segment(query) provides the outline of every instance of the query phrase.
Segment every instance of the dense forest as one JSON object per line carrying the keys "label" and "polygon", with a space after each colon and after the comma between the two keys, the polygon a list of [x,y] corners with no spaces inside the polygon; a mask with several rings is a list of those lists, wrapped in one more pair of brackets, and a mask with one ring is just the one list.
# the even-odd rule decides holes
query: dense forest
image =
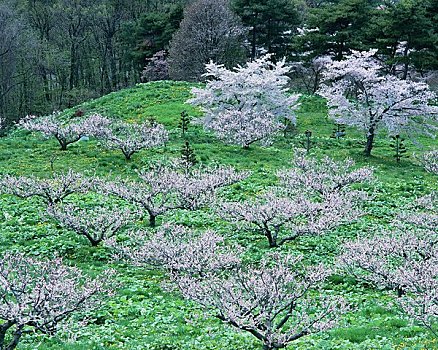
{"label": "dense forest", "polygon": [[291,62],[297,62],[293,74],[296,89],[303,89],[311,93],[316,91],[318,84],[318,58],[328,55],[340,60],[353,50],[379,49],[378,55],[388,67],[388,71],[403,78],[419,76],[432,77],[431,73],[438,68],[438,2],[433,0],[236,0],[229,1],[151,0],[1,0],[0,5],[0,114],[9,124],[28,114],[42,115],[76,105],[82,102],[144,81],[168,79],[196,81],[202,79],[204,64],[212,60],[230,67],[266,53],[273,53],[276,60],[284,57]]}

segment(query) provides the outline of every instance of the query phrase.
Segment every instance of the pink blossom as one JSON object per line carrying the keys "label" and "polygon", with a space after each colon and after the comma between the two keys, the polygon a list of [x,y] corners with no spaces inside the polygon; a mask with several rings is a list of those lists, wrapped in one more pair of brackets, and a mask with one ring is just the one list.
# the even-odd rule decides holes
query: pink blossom
{"label": "pink blossom", "polygon": [[97,190],[107,194],[112,194],[137,205],[144,211],[148,213],[151,226],[155,225],[156,217],[172,210],[178,209],[195,210],[211,202],[219,188],[230,185],[246,178],[249,174],[246,172],[236,172],[232,167],[222,167],[218,166],[201,169],[193,169],[189,172],[187,172],[175,162],[171,164],[158,163],[153,165],[150,169],[138,172],[139,177],[139,181],[128,181],[120,179],[112,182],[101,181],[97,187],[96,185]]}
{"label": "pink blossom", "polygon": [[[53,259],[49,261],[39,261],[32,258],[28,258],[20,254],[7,253],[0,260],[0,319],[3,323],[0,327],[0,349],[15,349],[22,335],[28,332],[28,328],[32,328],[36,331],[51,335],[56,332],[58,325],[74,313],[80,311],[93,309],[99,306],[101,297],[111,294],[111,287],[110,280],[114,273],[110,271],[105,271],[105,276],[92,279],[84,275],[79,269],[64,265],[61,259]],[[6,342],[5,336],[10,330],[11,334],[10,343]]]}
{"label": "pink blossom", "polygon": [[103,240],[111,238],[124,228],[135,220],[135,213],[128,209],[118,208],[109,208],[101,206],[90,208],[82,208],[69,204],[63,205],[49,205],[47,209],[47,215],[59,222],[59,224],[75,232],[80,235],[85,236],[90,242],[92,246],[96,246]]}
{"label": "pink blossom", "polygon": [[68,196],[77,193],[85,193],[93,188],[95,179],[91,177],[88,178],[79,173],[70,170],[65,173],[54,174],[51,178],[38,178],[34,176],[15,176],[7,175],[0,177],[0,192],[7,194],[11,194],[21,198],[27,198],[35,196],[43,199],[48,204],[59,203]]}
{"label": "pink blossom", "polygon": [[27,130],[40,132],[47,137],[55,137],[61,146],[61,150],[66,150],[68,145],[78,141],[85,136],[92,136],[96,137],[102,135],[105,129],[110,124],[110,120],[98,114],[93,114],[87,118],[83,118],[78,120],[71,118],[67,121],[63,120],[58,112],[51,115],[42,117],[28,116],[17,124]]}
{"label": "pink blossom", "polygon": [[241,265],[229,272],[220,274],[213,273],[199,277],[185,274],[173,274],[173,280],[184,297],[199,303],[221,320],[236,328],[250,333],[263,343],[265,349],[277,349],[285,347],[290,343],[308,334],[325,330],[334,327],[339,314],[343,313],[346,309],[345,302],[340,298],[334,297],[328,298],[311,296],[310,291],[318,287],[331,272],[322,265],[310,268],[304,267],[299,257],[272,255],[263,259],[258,266],[245,266]]}

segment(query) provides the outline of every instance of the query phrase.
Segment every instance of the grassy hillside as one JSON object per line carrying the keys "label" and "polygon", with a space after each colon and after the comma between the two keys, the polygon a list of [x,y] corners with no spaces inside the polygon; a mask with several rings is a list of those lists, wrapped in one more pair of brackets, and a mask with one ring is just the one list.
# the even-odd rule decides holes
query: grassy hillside
{"label": "grassy hillside", "polygon": [[[160,284],[164,278],[161,272],[135,268],[111,262],[109,251],[102,247],[91,248],[84,238],[43,219],[43,207],[38,199],[23,200],[3,194],[0,198],[0,251],[15,250],[42,257],[62,256],[88,273],[95,274],[109,266],[116,268],[118,272],[117,279],[121,286],[116,295],[107,301],[104,308],[87,316],[87,324],[75,325],[69,333],[63,332],[50,339],[37,335],[26,337],[18,348],[27,350],[132,349],[174,350],[179,349],[234,349],[238,350],[259,349],[258,343],[248,334],[240,333],[212,318],[203,318],[199,307],[161,289]],[[375,195],[375,200],[368,207],[369,214],[352,225],[342,226],[320,237],[303,237],[280,248],[283,251],[301,252],[309,263],[330,262],[337,253],[341,242],[349,239],[382,231],[397,211],[416,196],[438,189],[437,178],[425,172],[414,156],[438,144],[435,140],[419,139],[420,144],[407,141],[408,155],[399,165],[395,161],[385,134],[379,135],[372,158],[362,157],[364,135],[353,129],[347,129],[347,136],[340,140],[330,138],[334,124],[327,119],[324,101],[315,97],[303,97],[298,117],[297,135],[286,138],[279,136],[271,147],[263,148],[254,145],[248,150],[223,144],[197,126],[191,126],[187,137],[199,160],[207,164],[216,162],[252,171],[252,176],[245,181],[226,190],[222,195],[232,199],[249,197],[275,182],[276,169],[288,167],[295,147],[300,147],[305,129],[312,130],[314,145],[311,153],[317,157],[328,155],[340,159],[351,156],[360,165],[375,166],[378,182],[370,189]],[[43,139],[40,135],[17,130],[0,139],[0,174],[51,176],[51,162],[56,172],[71,168],[78,171],[113,177],[119,175],[135,178],[135,171],[152,161],[164,158],[178,157],[183,141],[177,128],[179,115],[184,110],[194,117],[200,113],[184,103],[190,95],[191,84],[158,81],[107,95],[62,113],[69,114],[80,108],[87,113],[98,112],[111,117],[134,121],[140,121],[153,117],[171,132],[170,142],[164,147],[140,152],[128,163],[120,152],[106,150],[95,140],[79,142],[70,146],[68,151],[60,151],[56,141]],[[392,304],[394,294],[384,291],[377,291],[342,276],[333,276],[321,294],[343,294],[356,308],[343,317],[337,329],[300,339],[289,349],[438,349],[438,344],[431,334],[419,327],[411,325]],[[212,227],[231,241],[237,241],[248,249],[248,259],[257,260],[267,251],[264,238],[237,231],[206,210],[195,212],[179,211],[165,217],[164,221],[191,225],[201,229]],[[104,203],[110,199],[91,194],[71,198],[76,203]],[[139,222],[137,226],[144,227],[145,223]]]}

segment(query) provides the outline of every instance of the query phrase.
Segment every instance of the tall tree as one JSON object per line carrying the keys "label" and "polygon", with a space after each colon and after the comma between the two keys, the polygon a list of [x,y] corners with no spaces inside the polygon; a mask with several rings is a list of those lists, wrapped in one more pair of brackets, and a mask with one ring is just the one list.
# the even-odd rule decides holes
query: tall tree
{"label": "tall tree", "polygon": [[31,57],[30,48],[30,42],[26,32],[27,30],[24,19],[20,15],[16,6],[9,2],[0,3],[0,116],[6,117],[6,124],[8,124],[8,120],[13,118],[19,112],[20,104],[20,92],[23,84],[28,76],[28,71],[22,64],[27,58]]}
{"label": "tall tree", "polygon": [[305,30],[301,35],[296,37],[294,48],[298,53],[311,52],[311,58],[322,55],[331,55],[337,60],[343,59],[345,55],[350,54],[352,50],[361,50],[366,48],[363,46],[364,30],[369,23],[369,19],[372,15],[373,1],[365,0],[339,0],[341,1],[327,2],[316,8],[312,8],[309,12],[309,16],[306,22],[306,28],[315,30]]}
{"label": "tall tree", "polygon": [[324,73],[325,80],[327,84],[320,89],[319,93],[328,100],[329,116],[338,123],[358,127],[366,132],[366,143],[364,152],[366,156],[370,156],[378,129],[383,128],[392,136],[403,132],[414,133],[420,133],[434,137],[437,130],[438,107],[429,104],[436,99],[436,94],[430,90],[428,85],[407,80],[403,80],[391,75],[383,75],[384,67],[372,57],[376,53],[376,49],[365,52],[355,52],[342,62],[332,61]]}
{"label": "tall tree", "polygon": [[407,78],[412,67],[422,71],[438,68],[438,28],[436,24],[438,20],[438,2],[430,0],[402,0],[395,2],[388,2],[383,6],[379,6],[375,11],[376,15],[372,17],[369,34],[367,33],[365,42],[367,46],[378,48],[379,54],[383,55],[391,73],[395,74],[403,79]]}
{"label": "tall tree", "polygon": [[290,48],[291,37],[294,33],[294,30],[303,20],[306,7],[304,1],[298,0],[232,0],[232,9],[241,17],[244,24],[250,28],[248,39],[251,45],[251,58],[254,59],[261,53],[273,53],[280,57],[286,55]]}
{"label": "tall tree", "polygon": [[212,60],[220,64],[224,64],[229,67],[241,62],[245,55],[243,44],[245,31],[237,16],[231,10],[229,6],[228,0],[196,0],[187,7],[184,12],[184,18],[181,23],[179,30],[175,33],[170,44],[169,55],[169,70],[171,78],[178,80],[200,80],[201,76],[205,70],[205,64]]}

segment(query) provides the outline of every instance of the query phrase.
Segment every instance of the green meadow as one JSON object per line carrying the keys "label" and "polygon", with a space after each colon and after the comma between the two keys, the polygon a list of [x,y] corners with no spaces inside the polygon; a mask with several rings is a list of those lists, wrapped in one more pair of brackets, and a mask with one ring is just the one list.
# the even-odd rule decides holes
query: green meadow
{"label": "green meadow", "polygon": [[[52,172],[61,172],[70,168],[76,171],[111,178],[119,176],[136,179],[136,171],[157,160],[179,157],[185,139],[189,141],[199,161],[207,165],[217,163],[252,172],[249,178],[220,192],[221,197],[233,200],[250,198],[276,182],[275,172],[279,169],[290,167],[294,149],[304,146],[306,129],[312,131],[310,155],[320,157],[327,155],[337,159],[353,158],[358,166],[371,166],[375,168],[376,182],[364,188],[374,197],[367,205],[367,214],[352,224],[342,226],[318,237],[304,236],[279,248],[281,252],[301,253],[308,264],[321,263],[331,264],[345,241],[383,232],[396,213],[417,197],[438,189],[437,177],[426,172],[418,159],[424,151],[438,147],[438,141],[429,138],[406,139],[407,155],[397,164],[390,138],[383,133],[378,135],[373,155],[367,158],[362,155],[366,135],[355,129],[347,128],[345,137],[337,139],[331,137],[335,124],[328,119],[324,99],[303,95],[297,115],[297,128],[286,135],[278,135],[270,147],[252,145],[248,150],[222,143],[193,122],[184,139],[178,127],[180,113],[185,109],[192,117],[201,116],[200,112],[184,102],[190,97],[191,84],[165,81],[143,84],[104,96],[62,112],[68,116],[80,108],[87,114],[96,112],[112,118],[140,123],[151,118],[164,125],[170,134],[170,141],[163,147],[140,151],[128,163],[120,152],[107,150],[96,140],[81,141],[69,146],[68,151],[61,151],[57,142],[38,134],[16,129],[0,139],[0,174],[51,176]],[[72,326],[52,337],[35,334],[25,335],[18,348],[24,350],[80,350],[84,349],[163,350],[191,349],[204,350],[239,350],[260,349],[260,344],[251,335],[238,331],[220,322],[193,303],[182,299],[178,294],[163,290],[162,283],[167,280],[163,271],[134,267],[113,261],[110,250],[103,246],[91,247],[85,238],[60,227],[44,215],[44,204],[37,198],[25,200],[8,195],[0,195],[0,251],[18,251],[41,258],[64,257],[66,263],[77,266],[93,276],[110,267],[116,269],[118,288],[115,295],[105,300],[103,307],[93,313],[78,315],[70,320]],[[378,290],[341,274],[332,276],[319,293],[344,296],[352,306],[352,310],[343,316],[335,329],[301,338],[287,349],[310,350],[356,349],[363,350],[438,349],[438,342],[430,332],[410,322],[396,306],[394,292]],[[225,237],[226,241],[238,243],[246,248],[245,261],[258,261],[269,249],[265,238],[250,231],[237,230],[230,224],[219,219],[210,208],[197,211],[176,211],[158,218],[158,224],[165,222],[183,224],[200,230],[213,229]],[[82,206],[106,204],[117,199],[90,194],[70,196],[67,200]],[[148,230],[147,222],[133,222],[131,227]]]}

